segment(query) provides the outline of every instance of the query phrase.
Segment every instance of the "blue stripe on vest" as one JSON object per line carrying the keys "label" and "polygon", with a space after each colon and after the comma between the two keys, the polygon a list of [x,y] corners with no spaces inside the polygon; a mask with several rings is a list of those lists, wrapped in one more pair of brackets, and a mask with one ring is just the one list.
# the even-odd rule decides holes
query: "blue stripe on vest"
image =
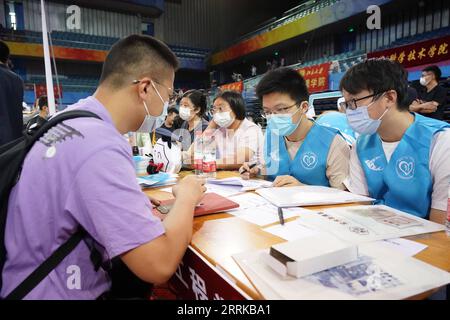
{"label": "blue stripe on vest", "polygon": [[335,137],[339,132],[338,130],[314,124],[298,151],[294,159],[291,160],[285,144],[285,138],[271,133],[271,129],[267,127],[264,154],[268,178],[272,180],[281,175],[288,175],[292,176],[302,183],[310,185],[329,186],[329,182],[326,174],[327,160],[330,147]]}
{"label": "blue stripe on vest", "polygon": [[406,131],[388,163],[383,149],[381,140],[378,134],[359,136],[357,143],[357,153],[366,178],[370,196],[376,199],[378,204],[384,204],[423,218],[428,218],[431,205],[432,183],[431,173],[429,169],[429,162],[430,148],[434,135],[438,132],[450,127],[447,123],[415,114],[415,121]]}

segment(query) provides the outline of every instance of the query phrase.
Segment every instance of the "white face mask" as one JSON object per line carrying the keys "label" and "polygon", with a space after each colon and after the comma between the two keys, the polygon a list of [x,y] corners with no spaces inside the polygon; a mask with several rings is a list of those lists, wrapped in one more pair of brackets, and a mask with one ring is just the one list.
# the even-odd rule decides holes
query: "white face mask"
{"label": "white face mask", "polygon": [[169,104],[169,101],[164,102],[163,98],[162,97],[152,82],[152,85],[159,97],[163,103],[163,108],[162,113],[158,116],[154,116],[150,115],[148,108],[148,107],[145,101],[143,101],[144,107],[146,111],[147,114],[144,119],[143,122],[137,132],[148,133],[149,133],[158,128],[161,127],[164,122],[167,115],[168,108]]}
{"label": "white face mask", "polygon": [[426,81],[428,80],[424,77],[421,77],[420,79],[420,83],[422,86],[426,86],[428,85],[430,81]]}
{"label": "white face mask", "polygon": [[181,119],[185,121],[189,121],[191,117],[191,109],[187,107],[180,107],[179,111],[179,115]]}
{"label": "white face mask", "polygon": [[231,114],[228,110],[227,112],[215,113],[213,117],[213,121],[220,127],[225,128],[229,127],[234,121],[234,120],[231,116]]}

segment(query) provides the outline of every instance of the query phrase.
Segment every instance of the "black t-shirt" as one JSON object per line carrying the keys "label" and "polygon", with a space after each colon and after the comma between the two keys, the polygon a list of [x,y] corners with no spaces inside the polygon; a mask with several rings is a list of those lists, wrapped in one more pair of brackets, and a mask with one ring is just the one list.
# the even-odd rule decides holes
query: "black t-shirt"
{"label": "black t-shirt", "polygon": [[[166,126],[165,122],[160,128],[163,129],[167,130],[171,132],[175,131],[174,130],[174,126],[170,127],[170,128]],[[162,136],[162,135],[158,133],[158,128],[155,133],[156,135],[156,140],[160,139]]]}
{"label": "black t-shirt", "polygon": [[428,93],[425,87],[418,92],[418,98],[426,102],[434,101],[439,103],[436,111],[432,113],[424,114],[423,115],[439,120],[443,120],[444,114],[444,110],[446,102],[447,96],[447,90],[443,87],[438,85],[429,92]]}
{"label": "black t-shirt", "polygon": [[23,82],[19,76],[7,68],[4,64],[0,64],[0,146],[7,143],[22,136],[23,120],[22,112],[23,92]]}

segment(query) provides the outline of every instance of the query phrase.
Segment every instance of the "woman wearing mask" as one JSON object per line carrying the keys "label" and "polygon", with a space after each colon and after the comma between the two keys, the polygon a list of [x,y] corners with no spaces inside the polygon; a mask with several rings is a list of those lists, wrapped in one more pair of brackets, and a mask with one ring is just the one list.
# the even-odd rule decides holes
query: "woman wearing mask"
{"label": "woman wearing mask", "polygon": [[245,118],[245,103],[241,94],[233,91],[225,91],[217,96],[214,100],[212,111],[213,118],[207,129],[212,131],[217,145],[217,165],[218,169],[233,170],[239,169],[243,163],[254,159],[258,159],[262,158],[263,144],[263,136],[261,128],[256,125]]}
{"label": "woman wearing mask", "polygon": [[205,95],[201,91],[195,90],[190,91],[186,92],[180,102],[179,115],[182,120],[185,120],[181,126],[180,130],[177,130],[180,136],[182,136],[182,150],[188,150],[193,142],[195,136],[195,132],[201,131],[202,132],[208,127],[208,123],[203,117],[206,111],[207,107],[207,100]]}
{"label": "woman wearing mask", "polygon": [[348,173],[349,149],[348,145],[336,129],[326,127],[316,124],[307,118],[309,94],[304,80],[298,72],[288,68],[282,68],[270,72],[261,80],[256,89],[258,97],[262,100],[263,114],[268,123],[265,140],[264,157],[264,166],[250,168],[246,162],[240,170],[241,176],[245,179],[260,173],[267,175],[270,180],[274,180],[274,187],[306,185],[330,186],[336,188],[345,189],[343,182]]}

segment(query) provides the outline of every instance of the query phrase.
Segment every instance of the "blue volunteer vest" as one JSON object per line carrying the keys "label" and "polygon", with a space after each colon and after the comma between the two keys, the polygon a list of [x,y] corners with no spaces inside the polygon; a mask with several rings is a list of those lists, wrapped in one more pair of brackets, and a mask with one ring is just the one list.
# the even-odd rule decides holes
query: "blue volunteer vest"
{"label": "blue volunteer vest", "polygon": [[268,178],[272,180],[281,175],[288,175],[292,176],[302,183],[310,185],[329,186],[329,182],[326,173],[327,158],[331,144],[338,132],[336,129],[314,124],[307,135],[293,160],[291,160],[287,150],[284,137],[277,135],[268,127],[266,134],[264,154]]}
{"label": "blue volunteer vest", "polygon": [[383,149],[381,140],[378,134],[359,136],[357,143],[357,153],[366,178],[370,197],[377,199],[376,203],[390,206],[422,218],[428,218],[431,204],[432,180],[429,163],[430,148],[434,135],[438,132],[450,127],[447,123],[415,114],[415,121],[406,131],[388,163]]}
{"label": "blue volunteer vest", "polygon": [[326,127],[330,127],[339,130],[342,135],[347,143],[351,146],[356,142],[356,138],[354,130],[350,126],[348,122],[347,117],[344,113],[333,111],[335,112],[329,112],[325,114],[320,116],[316,121],[316,123]]}

